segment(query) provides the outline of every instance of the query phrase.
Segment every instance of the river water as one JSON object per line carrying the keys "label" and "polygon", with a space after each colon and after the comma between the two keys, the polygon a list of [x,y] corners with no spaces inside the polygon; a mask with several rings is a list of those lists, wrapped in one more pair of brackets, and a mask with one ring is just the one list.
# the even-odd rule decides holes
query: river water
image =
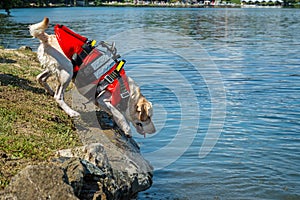
{"label": "river water", "polygon": [[295,9],[218,9],[204,8],[198,9],[174,8],[46,8],[44,9],[13,9],[11,18],[1,19],[0,36],[0,45],[10,48],[16,48],[22,45],[29,45],[36,51],[39,42],[29,36],[27,28],[29,24],[37,22],[45,16],[49,16],[51,23],[49,33],[53,32],[53,25],[57,23],[66,25],[82,35],[98,40],[115,41],[120,54],[127,60],[126,68],[128,73],[141,87],[143,94],[152,101],[154,109],[154,119],[157,129],[156,133],[145,138],[133,133],[144,155],[155,167],[153,187],[138,195],[140,199],[300,199],[300,41],[300,11]]}

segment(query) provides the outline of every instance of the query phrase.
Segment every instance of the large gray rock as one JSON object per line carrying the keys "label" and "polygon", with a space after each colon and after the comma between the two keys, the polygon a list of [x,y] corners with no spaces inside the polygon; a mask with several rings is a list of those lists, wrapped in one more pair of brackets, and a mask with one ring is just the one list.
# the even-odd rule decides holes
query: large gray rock
{"label": "large gray rock", "polygon": [[14,177],[10,185],[5,190],[0,193],[0,198],[10,200],[24,200],[47,199],[59,199],[78,200],[74,193],[73,189],[68,183],[64,170],[57,166],[47,166],[42,165],[38,166],[28,166],[24,169],[18,174]]}
{"label": "large gray rock", "polygon": [[[111,145],[110,149],[106,149],[101,143],[94,143],[73,149],[62,150],[58,152],[58,156],[65,158],[72,158],[62,164],[63,167],[68,175],[70,183],[75,190],[76,195],[81,199],[97,199],[98,195],[107,199],[128,199],[135,198],[139,192],[148,189],[152,184],[152,168],[147,161],[143,159],[140,155],[135,152],[131,152],[122,150],[118,147]],[[115,155],[108,155],[105,150],[108,150]],[[80,158],[80,164],[76,163],[76,159]],[[81,165],[84,167],[77,167]]]}

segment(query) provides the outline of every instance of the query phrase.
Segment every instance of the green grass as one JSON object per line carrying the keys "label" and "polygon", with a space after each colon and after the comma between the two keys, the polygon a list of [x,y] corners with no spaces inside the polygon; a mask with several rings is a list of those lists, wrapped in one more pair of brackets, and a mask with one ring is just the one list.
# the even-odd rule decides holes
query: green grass
{"label": "green grass", "polygon": [[8,185],[12,176],[14,175],[27,165],[41,163],[53,158],[57,150],[81,145],[72,120],[59,108],[53,98],[46,94],[42,88],[37,83],[35,78],[41,71],[35,53],[24,51],[9,51],[0,49],[0,170],[0,190]]}

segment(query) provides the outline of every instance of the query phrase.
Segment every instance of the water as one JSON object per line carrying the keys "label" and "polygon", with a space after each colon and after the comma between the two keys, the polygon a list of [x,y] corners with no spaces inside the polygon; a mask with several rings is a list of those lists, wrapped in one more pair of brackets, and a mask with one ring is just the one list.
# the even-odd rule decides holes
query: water
{"label": "water", "polygon": [[[144,154],[156,166],[153,187],[138,195],[140,199],[300,199],[300,85],[300,11],[295,9],[182,9],[160,8],[54,8],[52,9],[20,9],[12,10],[13,17],[1,21],[0,44],[9,48],[16,48],[21,45],[29,45],[36,49],[39,42],[30,38],[27,31],[28,25],[41,19],[45,16],[50,17],[52,25],[56,23],[64,24],[81,34],[97,40],[107,40],[115,38],[119,50],[127,61],[126,71],[141,85],[143,94],[152,101],[155,111],[154,120],[158,130],[156,134],[144,139],[133,133]],[[210,139],[205,149],[213,148],[206,156],[198,157],[206,135]]]}

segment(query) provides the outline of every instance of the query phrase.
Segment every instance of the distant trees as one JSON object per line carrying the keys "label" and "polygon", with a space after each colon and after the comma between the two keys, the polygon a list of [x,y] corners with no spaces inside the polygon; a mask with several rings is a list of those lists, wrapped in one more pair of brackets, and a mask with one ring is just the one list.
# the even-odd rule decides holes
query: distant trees
{"label": "distant trees", "polygon": [[299,7],[300,5],[300,0],[285,0],[285,5],[290,6],[288,5],[293,5],[297,7]]}
{"label": "distant trees", "polygon": [[[0,9],[4,9],[6,11],[7,15],[10,15],[10,11],[12,8],[21,7],[30,7],[34,6],[41,7],[48,6],[52,4],[61,5],[76,5],[76,0],[0,0]],[[90,1],[91,3],[92,1],[95,6],[100,6],[105,2],[113,1],[122,2],[134,2],[137,0],[83,0],[85,3],[85,5],[88,5]],[[300,0],[284,0],[284,5],[287,6],[300,7]],[[193,1],[191,0],[157,0],[160,1],[169,2],[173,3],[179,1],[179,2],[184,1]],[[222,1],[237,3],[237,5],[240,1],[241,0],[224,0]],[[152,2],[155,0],[144,0],[147,1]],[[201,0],[196,0],[199,1]]]}
{"label": "distant trees", "polygon": [[31,1],[32,0],[0,0],[0,9],[4,9],[6,11],[7,15],[10,15],[10,9],[17,7],[25,7],[29,6],[29,5]]}
{"label": "distant trees", "polygon": [[34,4],[34,5],[39,6],[48,6],[50,3],[55,4],[63,4],[71,2],[74,2],[74,0],[0,0],[0,9],[3,9],[8,10],[12,8],[19,7],[29,7]]}
{"label": "distant trees", "polygon": [[13,6],[13,1],[15,0],[0,0],[0,9],[4,9],[6,11],[7,15],[10,15],[10,10]]}
{"label": "distant trees", "polygon": [[50,4],[48,3],[59,4],[63,4],[67,2],[68,1],[73,1],[74,3],[74,0],[0,0],[0,9],[4,9],[9,16],[10,14],[10,9],[18,7],[29,7],[33,4],[35,4],[37,6],[47,6]]}

